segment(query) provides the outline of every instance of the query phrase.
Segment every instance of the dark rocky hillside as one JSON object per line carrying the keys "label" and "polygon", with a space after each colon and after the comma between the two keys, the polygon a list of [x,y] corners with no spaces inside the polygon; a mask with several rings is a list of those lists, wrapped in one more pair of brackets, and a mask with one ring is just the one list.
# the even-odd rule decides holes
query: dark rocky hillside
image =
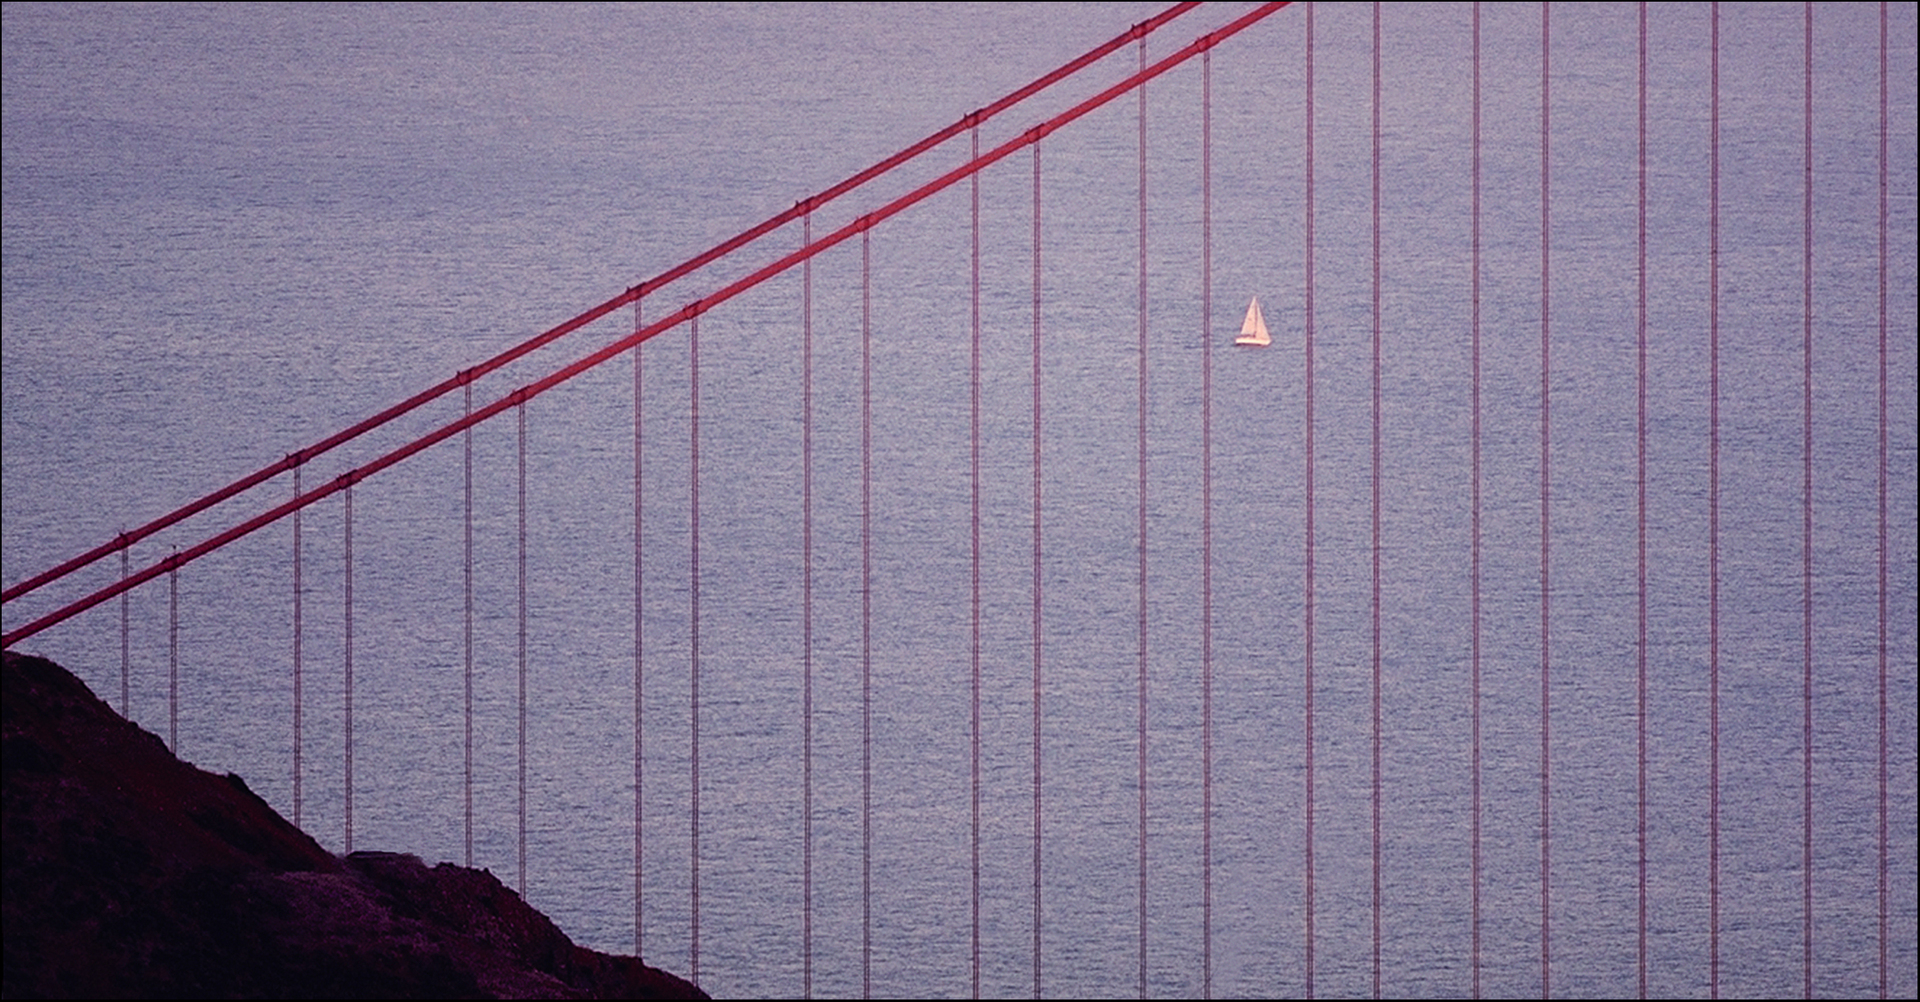
{"label": "dark rocky hillside", "polygon": [[119,717],[71,674],[48,660],[6,653],[4,674],[4,996],[705,998],[691,983],[633,959],[583,949],[489,873],[392,853],[358,853],[336,858],[273,811],[237,775],[215,776],[175,759],[159,739]]}

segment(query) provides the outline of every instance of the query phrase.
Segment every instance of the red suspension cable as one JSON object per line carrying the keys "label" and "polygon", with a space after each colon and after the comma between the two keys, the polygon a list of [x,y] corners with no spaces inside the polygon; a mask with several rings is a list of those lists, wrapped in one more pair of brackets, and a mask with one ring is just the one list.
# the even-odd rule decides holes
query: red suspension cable
{"label": "red suspension cable", "polygon": [[[1138,942],[1138,996],[1147,998],[1148,806],[1148,677],[1147,476],[1148,328],[1147,299],[1147,112],[1145,85],[1138,89],[1138,301],[1137,422],[1138,498],[1137,521],[1137,709],[1138,865],[1137,888]],[[1138,44],[1139,67],[1146,68],[1146,45],[1143,37]]]}
{"label": "red suspension cable", "polygon": [[[301,827],[303,803],[303,589],[302,529],[300,513],[296,511],[292,525],[293,549],[293,607],[292,740],[293,823],[296,828]],[[295,468],[293,490],[296,499],[301,493],[301,470]],[[125,574],[126,551],[122,551],[123,578]],[[126,596],[124,592],[122,596],[123,618]]]}
{"label": "red suspension cable", "polygon": [[1720,487],[1719,410],[1719,240],[1720,220],[1719,63],[1720,37],[1718,0],[1711,7],[1709,338],[1709,712],[1709,997],[1719,998],[1720,869],[1719,864],[1720,821],[1719,662],[1719,499]]}
{"label": "red suspension cable", "polygon": [[689,834],[690,980],[699,983],[701,914],[700,862],[701,828],[700,738],[701,625],[700,426],[699,416],[700,370],[698,320],[697,316],[690,321],[688,344],[689,378],[689,630],[690,649],[689,670]]}
{"label": "red suspension cable", "polygon": [[528,707],[528,596],[527,564],[528,548],[527,515],[527,408],[524,402],[516,409],[518,436],[518,549],[517,553],[518,683],[518,745],[518,882],[521,898],[526,898],[527,861],[527,757]]}
{"label": "red suspension cable", "polygon": [[[811,258],[802,265],[802,348],[803,372],[802,417],[802,620],[803,851],[802,910],[803,997],[812,998],[813,956],[813,621],[813,354]],[[811,242],[811,213],[803,217],[802,246]]]}
{"label": "red suspension cable", "polygon": [[[187,563],[341,490],[347,481],[364,479],[508,409],[518,401],[533,398],[694,317],[732,299],[808,259],[897,214],[1094,111],[1149,80],[1172,69],[1289,5],[1281,0],[1261,6],[1062,113],[850,223],[821,240],[758,269],[633,334],[605,346],[523,387],[466,417],[443,426],[342,475],[298,500],[286,502],[224,531],[121,582],[99,590],[0,637],[0,647],[9,647],[167,571],[169,567]],[[624,293],[608,309],[633,301]]]}
{"label": "red suspension cable", "polygon": [[1304,470],[1305,518],[1303,600],[1304,604],[1304,825],[1305,997],[1315,998],[1315,762],[1315,719],[1314,696],[1315,672],[1315,534],[1314,313],[1315,255],[1314,232],[1314,5],[1308,4],[1305,17],[1305,64],[1304,335]]}
{"label": "red suspension cable", "polygon": [[872,513],[871,328],[871,276],[870,229],[861,230],[861,626],[862,857],[862,998],[872,998],[872,741],[871,544]]}
{"label": "red suspension cable", "polygon": [[[634,597],[633,602],[633,805],[634,956],[643,957],[644,844],[643,831],[644,799],[644,674],[643,670],[644,636],[644,565],[643,472],[644,438],[643,351],[636,349],[633,353],[633,556]],[[634,330],[643,328],[642,299],[634,302]]]}
{"label": "red suspension cable", "polygon": [[1042,450],[1041,406],[1041,147],[1037,141],[1033,145],[1033,257],[1032,410],[1032,825],[1033,994],[1036,999],[1042,997],[1042,698],[1042,519],[1041,472]]}
{"label": "red suspension cable", "polygon": [[1543,0],[1541,7],[1541,289],[1540,396],[1540,739],[1540,859],[1541,997],[1551,997],[1551,667],[1551,581],[1550,577],[1551,447],[1551,296],[1550,273],[1551,232],[1550,213],[1550,4]]}
{"label": "red suspension cable", "polygon": [[1472,64],[1473,86],[1471,125],[1471,343],[1470,666],[1471,793],[1470,812],[1470,944],[1471,997],[1482,997],[1481,915],[1482,849],[1481,618],[1482,501],[1481,300],[1481,127],[1482,98],[1481,59],[1481,4],[1475,1],[1472,19]]}
{"label": "red suspension cable", "polygon": [[[981,837],[982,833],[981,792],[982,708],[981,703],[982,663],[981,514],[982,330],[980,270],[981,266],[981,231],[979,174],[970,178],[971,257],[970,454],[971,594],[971,969],[973,998],[981,998]],[[971,131],[971,156],[979,156],[979,133],[977,127]]]}
{"label": "red suspension cable", "polygon": [[1888,975],[1890,888],[1889,791],[1889,697],[1888,640],[1889,520],[1888,492],[1889,476],[1889,387],[1888,302],[1889,272],[1888,236],[1889,222],[1889,29],[1888,4],[1883,0],[1880,5],[1879,90],[1878,327],[1879,366],[1878,373],[1878,633],[1878,752],[1879,778],[1878,985],[1881,998],[1888,997]]}
{"label": "red suspension cable", "polygon": [[349,854],[353,851],[353,784],[354,634],[352,492],[349,482],[343,489],[344,584],[343,592],[344,632],[343,723],[343,809],[344,851]]}
{"label": "red suspension cable", "polygon": [[[464,692],[464,761],[463,794],[466,866],[472,867],[474,838],[473,815],[474,739],[473,718],[474,655],[473,472],[472,430],[470,426],[463,434],[463,581],[464,603],[463,632],[464,662],[463,678]],[[464,390],[463,413],[470,416],[472,410],[472,394],[470,383]]]}
{"label": "red suspension cable", "polygon": [[[123,718],[130,719],[129,709],[130,689],[130,594],[122,592],[120,602],[121,674],[120,711]],[[130,574],[130,555],[128,550],[121,549],[120,575],[123,580]],[[298,600],[296,596],[295,615],[296,632],[295,689],[298,692]],[[298,771],[296,766],[295,793],[295,824],[298,828]],[[297,542],[298,538],[298,519],[295,524],[296,551],[295,578],[298,582]],[[298,482],[296,478],[296,496],[298,492]],[[299,717],[296,709],[296,724]]]}
{"label": "red suspension cable", "polygon": [[1648,752],[1648,587],[1647,484],[1648,391],[1647,152],[1648,39],[1647,2],[1641,0],[1638,11],[1639,42],[1638,84],[1637,339],[1636,495],[1637,527],[1637,642],[1636,647],[1637,719],[1637,867],[1638,889],[1637,955],[1638,997],[1648,998]]}
{"label": "red suspension cable", "polygon": [[1813,675],[1813,597],[1814,579],[1813,534],[1814,520],[1813,475],[1814,462],[1813,411],[1813,12],[1810,0],[1803,4],[1804,40],[1803,253],[1803,418],[1802,592],[1803,716],[1802,755],[1803,774],[1802,809],[1803,997],[1813,999],[1813,947],[1814,925],[1813,896],[1813,753],[1814,736]]}
{"label": "red suspension cable", "polygon": [[0,601],[10,602],[193,515],[347,443],[520,358],[748,244],[771,231],[899,167],[972,126],[985,121],[1088,66],[1137,38],[1142,38],[1200,4],[1182,1],[990,104],[831,187],[685,261],[630,288],[614,298],[325,439],[108,542],[0,592]]}
{"label": "red suspension cable", "polygon": [[177,756],[180,751],[178,740],[179,674],[178,639],[179,629],[178,618],[178,567],[177,561],[168,574],[169,588],[169,625],[168,632],[169,654],[169,749]]}
{"label": "red suspension cable", "polygon": [[[1202,280],[1201,284],[1202,382],[1202,606],[1201,614],[1202,734],[1202,998],[1212,998],[1212,595],[1212,544],[1211,405],[1212,373],[1211,286],[1211,85],[1210,52],[1202,58]],[[1306,7],[1309,27],[1313,10],[1311,3]],[[1312,30],[1308,27],[1309,49]]]}
{"label": "red suspension cable", "polygon": [[1381,965],[1383,888],[1381,871],[1382,855],[1382,644],[1381,621],[1382,597],[1381,550],[1382,396],[1381,233],[1382,41],[1380,3],[1375,0],[1372,13],[1372,195],[1371,199],[1372,279],[1371,488],[1371,599],[1372,678],[1371,731],[1372,773],[1371,797],[1372,903],[1371,909],[1373,998],[1381,998]]}

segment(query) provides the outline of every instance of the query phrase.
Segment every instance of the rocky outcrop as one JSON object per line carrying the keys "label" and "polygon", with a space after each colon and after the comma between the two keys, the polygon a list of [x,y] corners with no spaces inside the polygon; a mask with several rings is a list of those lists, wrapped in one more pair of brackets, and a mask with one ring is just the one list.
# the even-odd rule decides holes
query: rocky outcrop
{"label": "rocky outcrop", "polygon": [[411,855],[363,852],[336,858],[272,810],[236,776],[214,776],[176,759],[156,737],[120,718],[73,676],[48,660],[6,653],[4,671],[4,821],[3,840],[4,996],[705,998],[693,984],[632,959],[576,947],[553,923],[486,871],[425,863]]}

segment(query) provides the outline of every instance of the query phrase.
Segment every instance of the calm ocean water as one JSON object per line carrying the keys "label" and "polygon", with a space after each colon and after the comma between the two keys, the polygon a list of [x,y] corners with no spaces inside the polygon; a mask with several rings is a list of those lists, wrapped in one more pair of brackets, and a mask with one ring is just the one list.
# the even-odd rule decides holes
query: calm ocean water
{"label": "calm ocean water", "polygon": [[[1155,7],[437,7],[7,6],[4,13],[4,578],[9,585],[412,394],[816,192],[1145,18]],[[1204,346],[1212,346],[1212,990],[1286,996],[1303,990],[1306,918],[1304,16],[1284,10],[1212,56],[1211,297],[1203,284],[1199,60],[1148,89],[1149,990],[1157,996],[1201,989],[1202,883],[1202,400]],[[1382,390],[1383,990],[1391,995],[1471,991],[1471,7],[1387,5],[1381,215]],[[1636,7],[1556,5],[1551,9],[1550,926],[1555,995],[1637,992]],[[1044,141],[1042,152],[1044,991],[1093,997],[1136,989],[1137,778],[1137,104],[1129,96]],[[1802,7],[1727,5],[1721,14],[1720,990],[1747,997],[1798,992],[1802,971]],[[872,231],[872,987],[877,994],[971,992],[970,204],[963,184]],[[716,995],[792,995],[802,990],[802,286],[797,272],[700,320],[700,980]],[[1815,12],[1814,173],[1814,986],[1823,995],[1870,993],[1878,976],[1878,24],[1875,7],[1821,6]],[[1649,63],[1648,809],[1650,992],[1708,992],[1709,45],[1706,5],[1656,6]],[[633,370],[624,359],[547,394],[527,409],[527,896],[581,943],[633,949]],[[1482,51],[1481,942],[1484,993],[1539,991],[1541,933],[1540,13],[1537,6],[1484,8]],[[1320,5],[1315,24],[1314,661],[1315,989],[1325,995],[1372,991],[1371,6]],[[447,443],[355,488],[353,513],[355,846],[463,859],[463,451]],[[982,175],[982,991],[1009,996],[1032,989],[1032,156],[1023,152]],[[858,994],[862,975],[861,247],[856,239],[815,260],[814,991]],[[644,953],[652,963],[689,971],[689,335],[683,328],[644,348]],[[239,772],[283,813],[293,813],[291,527],[282,523],[193,565],[178,577],[179,751],[206,768]],[[1915,22],[1911,4],[1891,11],[1889,583],[1891,992],[1915,992]],[[476,861],[518,881],[518,431],[510,415],[475,432]],[[321,503],[303,518],[304,824],[324,845],[343,847],[344,514]],[[162,580],[129,601],[130,717],[165,735],[170,591]],[[56,658],[118,706],[121,606],[111,603],[21,645]],[[461,414],[457,394],[320,461],[305,484],[325,481]],[[631,330],[628,314],[485,379],[474,402],[488,401]],[[284,479],[134,549],[139,568],[291,495]],[[767,249],[703,271],[644,304],[655,318],[799,244],[790,226]],[[1120,78],[1134,54],[982,129],[983,149]],[[906,176],[819,213],[816,237],[967,156],[963,138]],[[115,560],[7,607],[8,629],[112,579]],[[1151,59],[1245,9],[1203,9],[1149,43]],[[1273,347],[1230,350],[1247,298],[1262,297]]]}

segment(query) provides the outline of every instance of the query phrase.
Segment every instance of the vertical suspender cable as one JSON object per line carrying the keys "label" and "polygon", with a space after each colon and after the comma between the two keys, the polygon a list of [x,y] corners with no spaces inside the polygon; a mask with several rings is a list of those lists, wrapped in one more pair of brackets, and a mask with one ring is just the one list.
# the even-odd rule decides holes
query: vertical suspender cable
{"label": "vertical suspender cable", "polygon": [[518,545],[517,568],[518,614],[518,880],[520,896],[525,899],[527,872],[527,806],[528,630],[527,607],[527,482],[526,469],[527,447],[527,404],[523,399],[516,409],[518,433]]}
{"label": "vertical suspender cable", "polygon": [[[301,512],[296,511],[292,525],[293,547],[293,633],[292,734],[293,823],[296,828],[301,827],[303,808],[303,688],[304,684],[303,643],[303,568]],[[293,489],[296,498],[302,493],[301,466],[294,466]]]}
{"label": "vertical suspender cable", "polygon": [[[474,860],[473,786],[474,764],[473,696],[474,690],[474,582],[473,541],[473,459],[472,430],[470,426],[463,434],[463,676],[464,702],[463,725],[463,794],[465,866],[472,867]],[[472,407],[472,386],[470,380],[464,388],[463,414],[470,416]]]}
{"label": "vertical suspender cable", "polygon": [[1878,463],[1878,753],[1879,779],[1878,984],[1880,997],[1888,998],[1889,909],[1890,905],[1889,776],[1888,576],[1889,568],[1888,446],[1889,430],[1888,329],[1889,113],[1889,28],[1888,3],[1880,3],[1879,98],[1878,307],[1879,326]]}
{"label": "vertical suspender cable", "polygon": [[1481,676],[1481,520],[1482,488],[1481,449],[1482,421],[1481,394],[1481,123],[1482,97],[1481,62],[1481,3],[1474,3],[1472,25],[1472,58],[1473,90],[1471,120],[1471,251],[1470,300],[1471,304],[1470,547],[1470,728],[1471,756],[1470,841],[1470,964],[1472,997],[1481,998],[1481,887],[1482,795]]}
{"label": "vertical suspender cable", "polygon": [[[1138,304],[1137,417],[1138,499],[1136,536],[1138,573],[1137,596],[1137,755],[1138,825],[1137,832],[1138,996],[1147,997],[1148,770],[1147,479],[1148,320],[1147,310],[1147,110],[1145,83],[1138,89]],[[1138,44],[1138,62],[1143,71],[1146,63],[1146,42],[1143,35]]]}
{"label": "vertical suspender cable", "polygon": [[[1213,998],[1213,49],[1200,53],[1200,577],[1200,990],[1203,998]],[[1308,6],[1308,66],[1313,65],[1313,6]]]}
{"label": "vertical suspender cable", "polygon": [[344,849],[347,854],[353,852],[353,667],[354,645],[353,614],[353,574],[352,483],[350,477],[343,490],[344,581],[343,595],[344,617],[344,659],[343,713],[344,775],[343,800]]}
{"label": "vertical suspender cable", "polygon": [[1372,985],[1374,998],[1381,998],[1382,889],[1382,717],[1381,710],[1382,662],[1381,610],[1382,604],[1381,543],[1382,407],[1381,220],[1382,46],[1380,3],[1373,2],[1372,153],[1372,352],[1371,443],[1372,453],[1371,500],[1371,579],[1372,699],[1371,710],[1372,796],[1371,867]]}
{"label": "vertical suspender cable", "polygon": [[1032,464],[1033,486],[1032,627],[1033,677],[1032,687],[1033,753],[1032,905],[1033,909],[1033,991],[1035,999],[1042,995],[1042,734],[1042,636],[1041,385],[1041,145],[1036,141],[1033,145],[1033,323],[1032,354]]}
{"label": "vertical suspender cable", "polygon": [[1638,12],[1638,204],[1637,227],[1637,465],[1636,489],[1637,531],[1637,716],[1637,869],[1638,891],[1637,951],[1638,997],[1647,998],[1648,884],[1647,880],[1648,734],[1648,642],[1647,433],[1648,429],[1647,224],[1647,84],[1648,29],[1646,0],[1640,0]]}
{"label": "vertical suspender cable", "polygon": [[701,918],[700,871],[701,813],[700,752],[701,600],[700,461],[699,401],[700,396],[699,319],[696,315],[689,323],[689,610],[689,770],[690,792],[689,826],[690,980],[699,983]]}
{"label": "vertical suspender cable", "polygon": [[[979,174],[971,176],[971,336],[970,381],[971,649],[971,953],[972,997],[981,998],[981,740],[982,736],[981,677],[982,604],[981,593],[981,401],[982,328],[980,286],[981,247]],[[970,131],[972,156],[978,158],[979,132],[977,122]]]}
{"label": "vertical suspender cable", "polygon": [[1718,0],[1711,7],[1709,346],[1709,701],[1709,997],[1719,998],[1719,933],[1720,919],[1719,828],[1720,774],[1719,765],[1719,459],[1719,221],[1720,211],[1719,184],[1720,157],[1719,130],[1719,59],[1720,37]]}
{"label": "vertical suspender cable", "polygon": [[862,832],[862,998],[872,998],[872,814],[871,621],[871,451],[872,447],[871,390],[870,229],[862,229],[861,332],[861,633]]}
{"label": "vertical suspender cable", "polygon": [[[129,719],[130,679],[130,594],[123,590],[120,599],[121,677],[120,710],[122,717]],[[124,546],[120,552],[121,574],[123,580],[130,576],[130,552]],[[296,693],[298,688],[298,650],[297,627],[298,619],[296,598],[295,683]],[[296,770],[296,802],[295,823],[298,827],[298,783]],[[298,536],[297,519],[295,524],[296,543]],[[298,565],[296,556],[296,582],[298,578]]]}
{"label": "vertical suspender cable", "polygon": [[1813,719],[1813,563],[1813,464],[1813,209],[1813,10],[1810,0],[1803,4],[1804,33],[1803,268],[1803,533],[1802,545],[1803,719],[1802,753],[1803,777],[1802,885],[1803,925],[1803,995],[1813,998],[1813,824]]}
{"label": "vertical suspender cable", "polygon": [[[643,551],[644,531],[643,508],[643,356],[642,345],[633,348],[633,582],[633,818],[634,950],[635,957],[643,957],[644,845],[643,827],[644,805],[644,743],[643,720],[644,698],[644,608]],[[634,305],[634,330],[643,330],[642,299],[636,299]]]}
{"label": "vertical suspender cable", "polygon": [[1810,0],[1803,4],[1804,42],[1803,251],[1803,480],[1802,543],[1803,751],[1802,884],[1803,926],[1803,995],[1813,998],[1813,740],[1813,561],[1813,463],[1813,180],[1813,9]]}
{"label": "vertical suspender cable", "polygon": [[[461,520],[461,592],[463,596],[463,619],[461,623],[461,644],[466,661],[461,677],[465,691],[465,713],[463,717],[463,755],[465,759],[465,773],[461,782],[461,798],[467,819],[467,866],[474,864],[474,430],[468,427],[461,437],[461,462],[463,509]],[[468,381],[462,405],[465,416],[474,412],[474,384]]]}
{"label": "vertical suspender cable", "polygon": [[[1212,974],[1212,857],[1211,846],[1212,818],[1212,545],[1211,408],[1212,362],[1211,296],[1211,47],[1202,54],[1202,276],[1201,295],[1203,351],[1202,358],[1202,877],[1203,997],[1211,998]],[[1307,6],[1310,26],[1312,6]]]}
{"label": "vertical suspender cable", "polygon": [[[1210,48],[1202,54],[1202,243],[1201,324],[1202,340],[1202,608],[1201,612],[1202,794],[1202,997],[1212,998],[1212,855],[1211,851],[1212,807],[1212,662],[1212,533],[1211,432],[1212,336],[1210,318],[1211,276],[1211,181],[1210,172],[1211,130],[1210,119],[1211,85]],[[1307,6],[1310,25],[1312,8]]]}
{"label": "vertical suspender cable", "polygon": [[178,640],[178,567],[177,562],[169,570],[169,740],[169,749],[177,756],[180,752],[177,735],[179,675]]}
{"label": "vertical suspender cable", "polygon": [[[1315,997],[1315,858],[1314,835],[1315,805],[1314,770],[1315,590],[1314,375],[1314,286],[1315,272],[1314,219],[1314,4],[1307,4],[1305,15],[1305,134],[1304,361],[1305,407],[1303,427],[1305,468],[1304,609],[1304,826],[1305,996]],[[1203,514],[1203,523],[1210,519],[1210,512]]]}
{"label": "vertical suspender cable", "polygon": [[[802,919],[803,997],[812,998],[813,958],[813,621],[813,585],[812,564],[813,542],[813,351],[811,258],[802,266],[802,354],[803,358],[802,431],[802,655],[803,671],[802,704],[803,830]],[[803,244],[811,244],[811,211],[802,216]]]}
{"label": "vertical suspender cable", "polygon": [[1541,330],[1540,359],[1540,649],[1540,953],[1542,997],[1551,997],[1551,724],[1550,539],[1551,485],[1550,462],[1551,431],[1550,262],[1551,237],[1550,216],[1550,4],[1541,3]]}

